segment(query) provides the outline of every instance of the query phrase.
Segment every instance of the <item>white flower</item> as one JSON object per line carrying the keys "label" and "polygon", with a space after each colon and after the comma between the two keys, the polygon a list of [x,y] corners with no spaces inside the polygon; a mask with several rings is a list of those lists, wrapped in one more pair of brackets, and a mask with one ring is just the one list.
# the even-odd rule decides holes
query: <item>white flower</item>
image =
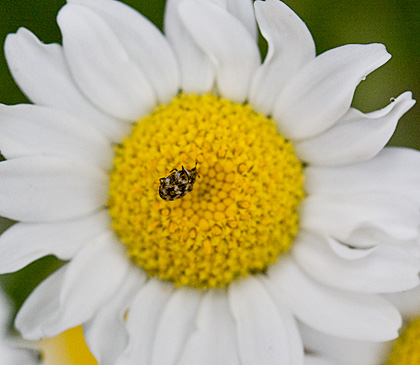
{"label": "white flower", "polygon": [[9,329],[8,328],[12,315],[12,309],[8,299],[2,290],[0,290],[0,364],[17,365],[26,364],[24,365],[40,364],[40,358],[34,347],[20,339],[8,333]]}
{"label": "white flower", "polygon": [[[402,148],[384,148],[399,119],[414,103],[409,92],[403,93],[383,109],[366,115],[350,107],[356,85],[391,57],[380,44],[342,46],[315,57],[314,41],[303,22],[284,4],[276,0],[250,2],[235,0],[169,0],[165,16],[165,38],[149,21],[125,5],[112,0],[70,0],[57,16],[64,44],[43,45],[26,28],[8,36],[5,47],[9,67],[17,83],[35,105],[0,106],[0,148],[7,160],[0,164],[0,215],[19,221],[0,237],[0,272],[12,272],[49,253],[68,261],[34,290],[17,315],[16,326],[28,340],[51,336],[83,323],[87,343],[100,364],[236,364],[303,364],[304,352],[300,331],[311,331],[342,340],[380,342],[397,338],[402,319],[398,309],[380,294],[412,289],[419,284],[420,153]],[[196,161],[199,175],[191,193],[171,203],[158,196],[159,180],[174,168],[192,168]],[[257,25],[269,44],[268,54],[262,65],[257,45]],[[275,121],[278,135],[270,120],[254,113],[243,101]],[[152,277],[145,273],[170,279],[178,285]],[[112,142],[119,143],[114,163]],[[292,243],[291,251],[273,260]]]}

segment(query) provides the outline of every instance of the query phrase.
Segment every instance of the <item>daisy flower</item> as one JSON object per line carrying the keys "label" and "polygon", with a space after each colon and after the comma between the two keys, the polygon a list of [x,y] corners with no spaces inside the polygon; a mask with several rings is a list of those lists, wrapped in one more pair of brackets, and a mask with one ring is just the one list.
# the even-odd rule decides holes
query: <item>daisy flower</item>
{"label": "daisy flower", "polygon": [[0,361],[2,364],[13,365],[22,365],[20,364],[31,365],[40,364],[40,359],[35,349],[29,344],[20,339],[9,334],[9,327],[13,312],[9,299],[1,289],[0,292]]}
{"label": "daisy flower", "polygon": [[[32,291],[17,315],[15,324],[27,340],[49,337],[82,323],[88,346],[100,364],[303,364],[304,348],[298,324],[327,336],[356,341],[382,342],[397,338],[402,319],[397,307],[380,294],[408,290],[419,285],[420,153],[405,148],[384,148],[399,119],[414,103],[410,92],[403,93],[381,110],[365,114],[351,107],[354,90],[360,81],[391,58],[382,44],[345,45],[316,56],[314,43],[306,26],[292,10],[278,0],[255,1],[223,0],[167,0],[165,16],[165,36],[140,14],[120,2],[109,0],[69,0],[57,16],[64,43],[44,45],[26,28],[8,36],[4,51],[13,77],[34,105],[0,106],[0,148],[7,160],[0,163],[0,215],[19,221],[0,237],[0,272],[12,272],[50,253],[67,262]],[[257,45],[257,28],[268,43],[268,54],[262,62]]]}

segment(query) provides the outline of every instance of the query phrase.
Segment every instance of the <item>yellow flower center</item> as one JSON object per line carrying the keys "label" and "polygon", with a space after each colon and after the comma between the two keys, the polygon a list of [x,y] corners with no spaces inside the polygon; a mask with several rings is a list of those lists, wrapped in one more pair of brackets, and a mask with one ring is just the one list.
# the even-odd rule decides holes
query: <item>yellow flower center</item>
{"label": "yellow flower center", "polygon": [[[232,280],[254,273],[262,272],[282,254],[289,249],[298,227],[298,205],[304,195],[302,166],[295,155],[291,143],[277,132],[273,121],[253,111],[250,106],[233,103],[210,94],[202,95],[186,95],[180,94],[168,105],[158,107],[154,113],[140,120],[134,125],[131,135],[116,147],[116,155],[110,181],[109,212],[113,219],[112,227],[126,247],[129,257],[150,275],[171,281],[177,286],[192,286],[201,289],[227,285]],[[185,186],[186,177],[182,168],[191,171],[197,163],[197,175],[192,190],[185,195],[179,193]],[[166,194],[171,188],[181,196],[175,200],[164,200],[159,196],[160,184],[166,184]],[[170,175],[170,179],[159,180]],[[177,181],[176,176],[184,178]]]}
{"label": "yellow flower center", "polygon": [[393,348],[391,354],[389,358],[388,365],[395,365],[399,364],[410,365],[416,365],[420,364],[420,317],[412,322],[407,326],[405,330],[399,338],[395,340]]}

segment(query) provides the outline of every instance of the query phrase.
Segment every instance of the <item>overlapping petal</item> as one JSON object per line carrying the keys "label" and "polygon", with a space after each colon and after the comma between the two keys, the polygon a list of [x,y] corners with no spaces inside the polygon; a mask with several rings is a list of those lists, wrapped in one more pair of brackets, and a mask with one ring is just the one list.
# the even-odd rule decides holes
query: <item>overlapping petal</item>
{"label": "overlapping petal", "polygon": [[164,24],[165,33],[168,40],[173,48],[177,58],[180,70],[181,78],[181,88],[184,92],[201,94],[212,89],[215,81],[215,67],[203,50],[197,45],[185,26],[179,14],[179,5],[184,0],[167,0],[165,13]]}
{"label": "overlapping petal", "polygon": [[419,233],[420,211],[417,206],[407,199],[380,193],[353,194],[349,193],[346,195],[314,195],[310,196],[301,203],[300,210],[301,227],[318,233],[322,235],[333,237],[345,243],[353,246],[349,240],[350,234],[360,229],[369,229],[382,232],[397,240],[408,240],[416,238]]}
{"label": "overlapping petal", "polygon": [[160,365],[169,365],[177,362],[183,351],[187,339],[194,329],[194,322],[199,305],[203,295],[198,291],[192,288],[181,287],[176,290],[166,304],[161,314],[154,339],[151,361],[151,364]]}
{"label": "overlapping petal", "polygon": [[75,84],[65,59],[62,47],[57,44],[50,44],[46,45],[40,42],[35,35],[25,28],[20,28],[16,34],[9,34],[6,39],[5,46],[5,53],[9,68],[14,78],[22,90],[33,103],[72,113],[93,125],[105,135],[115,141],[119,141],[123,135],[127,134],[128,126],[95,108],[81,92]]}
{"label": "overlapping petal", "polygon": [[188,339],[183,353],[179,362],[182,364],[198,364],[209,365],[226,363],[234,365],[240,363],[237,346],[235,328],[235,324],[228,303],[225,289],[216,289],[205,294],[198,310],[195,325],[195,330]]}
{"label": "overlapping petal", "polygon": [[127,330],[129,335],[129,340],[127,345],[123,352],[119,357],[116,364],[123,365],[132,363],[151,364],[153,345],[157,327],[163,310],[173,292],[173,287],[168,283],[154,279],[150,279],[146,283],[135,296],[130,306],[126,321]]}
{"label": "overlapping petal", "polygon": [[226,9],[239,20],[242,24],[248,31],[251,36],[256,43],[258,40],[258,35],[257,24],[254,12],[253,1],[233,0],[224,0],[226,3]]}
{"label": "overlapping petal", "polygon": [[0,105],[0,142],[2,154],[8,159],[19,157],[39,155],[62,156],[76,160],[82,160],[107,170],[112,167],[113,152],[112,147],[108,139],[86,121],[70,114],[49,108],[26,104],[11,106]]}
{"label": "overlapping petal", "polygon": [[305,188],[309,194],[327,194],[331,195],[340,194],[367,193],[384,193],[389,196],[396,196],[405,198],[420,207],[420,153],[419,151],[395,147],[387,147],[380,152],[375,158],[358,164],[354,164],[346,166],[330,167],[319,167],[311,166],[305,169],[305,175],[306,181]]}
{"label": "overlapping petal", "polygon": [[[322,357],[318,355],[316,355],[312,353],[309,353],[305,356],[304,365],[339,365],[333,362],[328,359]],[[343,365],[349,365],[347,364],[340,364]]]}
{"label": "overlapping petal", "polygon": [[[383,245],[387,245],[399,247],[414,257],[420,258],[420,246],[417,241],[418,237],[409,240],[397,239],[387,234],[383,231],[371,227],[357,228],[348,236],[347,240],[348,244],[341,242],[339,244],[351,249],[356,248],[367,251],[372,248]],[[335,239],[331,239],[329,242],[330,246],[337,252],[335,242],[339,242]],[[420,231],[419,236],[420,238]]]}
{"label": "overlapping petal", "polygon": [[118,357],[127,345],[129,338],[126,327],[125,318],[126,312],[132,299],[146,280],[146,275],[136,268],[130,269],[121,286],[116,292],[113,297],[108,300],[106,305],[99,309],[93,318],[84,325],[84,337],[88,345],[91,352],[100,365],[114,365]]}
{"label": "overlapping petal", "polygon": [[312,137],[323,132],[335,124],[349,109],[356,86],[371,72],[385,63],[390,57],[383,45],[379,44],[372,44],[368,45],[346,45],[325,52],[306,64],[283,88],[275,103],[273,114],[274,119],[278,122],[280,133],[293,140],[298,140]]}
{"label": "overlapping petal", "polygon": [[[215,65],[216,69],[216,80],[217,88],[221,95],[236,102],[244,102],[247,96],[252,76],[259,65],[260,61],[260,57],[258,47],[246,28],[242,25],[240,21],[224,9],[205,0],[185,0],[179,4],[179,13],[184,25],[196,43],[205,53]],[[223,27],[219,26],[223,23]]]}
{"label": "overlapping petal", "polygon": [[0,167],[0,215],[12,219],[25,222],[43,222],[65,220],[80,217],[94,212],[104,206],[107,198],[108,177],[104,171],[92,165],[85,162],[45,156],[34,156],[18,158],[1,162]]}
{"label": "overlapping petal", "polygon": [[40,356],[35,346],[29,343],[22,341],[22,339],[14,336],[9,332],[10,320],[13,314],[13,308],[11,302],[2,290],[0,292],[0,359],[2,363],[10,365],[40,365]]}
{"label": "overlapping petal", "polygon": [[145,17],[130,7],[123,3],[116,1],[103,2],[102,0],[69,0],[68,4],[79,4],[92,10],[104,20],[111,28],[129,56],[131,61],[133,61],[142,72],[155,92],[160,103],[168,103],[176,94],[180,86],[178,65],[174,54],[167,41],[159,30]]}
{"label": "overlapping petal", "polygon": [[420,317],[420,286],[416,286],[418,287],[403,292],[391,293],[384,294],[384,296],[396,306],[400,311],[402,315],[406,320],[411,321],[419,317]]}
{"label": "overlapping petal", "polygon": [[327,335],[307,326],[300,322],[299,328],[304,342],[307,349],[325,357],[325,361],[331,361],[331,364],[373,365],[380,365],[386,363],[386,355],[390,346],[390,342],[371,342],[365,341],[345,340],[332,336]]}
{"label": "overlapping petal", "polygon": [[280,314],[286,329],[287,333],[287,337],[288,345],[290,353],[290,364],[299,364],[303,363],[304,355],[304,349],[302,341],[301,336],[298,329],[296,320],[292,312],[289,308],[288,304],[284,297],[284,293],[278,290],[271,280],[270,280],[265,276],[260,276],[264,285],[272,298],[275,305]]}
{"label": "overlapping petal", "polygon": [[283,291],[290,308],[297,318],[307,325],[321,332],[341,338],[365,341],[386,341],[396,338],[402,322],[400,314],[396,308],[379,295],[355,293],[333,289],[316,282],[303,273],[292,260],[286,258],[276,265],[269,268],[268,275],[279,290]]}
{"label": "overlapping petal", "polygon": [[59,269],[40,284],[29,296],[19,311],[15,322],[16,326],[26,339],[37,339],[54,336],[63,331],[81,324],[90,319],[107,301],[121,284],[128,271],[129,264],[120,246],[116,244],[111,235],[105,234],[93,241],[79,252],[70,262]]}
{"label": "overlapping petal", "polygon": [[71,4],[66,6],[59,12],[57,20],[63,36],[63,45],[65,56],[74,79],[78,86],[89,99],[101,109],[117,118],[124,120],[135,121],[149,112],[156,103],[156,97],[151,85],[144,74],[131,59],[112,29],[103,19],[94,12],[80,5]]}
{"label": "overlapping petal", "polygon": [[354,163],[371,159],[381,151],[392,135],[397,125],[399,118],[413,106],[416,102],[411,97],[411,92],[406,92],[401,95],[385,108],[375,112],[364,114],[357,110],[352,108],[343,116],[337,124],[330,129],[319,135],[302,141],[297,141],[294,145],[296,152],[300,159],[313,165],[341,165]]}
{"label": "overlapping petal", "polygon": [[282,318],[276,306],[264,287],[257,279],[250,277],[241,282],[235,282],[230,285],[228,295],[231,310],[236,323],[236,331],[239,354],[242,363],[257,364],[262,364],[289,363],[291,358],[287,330]]}
{"label": "overlapping petal", "polygon": [[352,260],[344,259],[336,255],[331,249],[325,240],[313,235],[302,233],[296,239],[292,252],[294,258],[301,269],[309,276],[328,286],[339,289],[363,293],[379,293],[403,291],[416,287],[419,283],[420,260],[412,256],[399,247],[387,246],[380,246],[371,252],[367,256]]}
{"label": "overlapping petal", "polygon": [[52,254],[63,260],[69,260],[81,249],[94,238],[101,235],[109,229],[109,216],[107,212],[103,210],[98,213],[72,220],[62,222],[46,223],[16,223],[0,236],[0,273],[7,273],[19,270],[34,261],[42,257]]}
{"label": "overlapping petal", "polygon": [[315,46],[311,34],[302,20],[286,5],[280,1],[276,0],[267,0],[254,2],[255,10],[255,15],[261,32],[268,44],[268,52],[263,63],[256,72],[253,78],[250,91],[249,98],[250,103],[259,111],[268,115],[271,114],[275,101],[283,88],[289,79],[296,74],[298,70],[315,57]]}

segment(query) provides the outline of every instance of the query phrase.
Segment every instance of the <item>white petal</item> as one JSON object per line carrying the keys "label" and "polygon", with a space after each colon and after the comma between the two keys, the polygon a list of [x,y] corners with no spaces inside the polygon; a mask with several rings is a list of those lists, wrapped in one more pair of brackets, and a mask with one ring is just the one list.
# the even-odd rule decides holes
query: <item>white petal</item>
{"label": "white petal", "polygon": [[[127,317],[126,323],[129,336],[129,341],[127,346],[122,354],[117,361],[117,365],[136,364],[150,364],[151,360],[152,348],[159,320],[164,307],[172,294],[173,285],[156,279],[150,279],[140,290],[132,301]],[[163,351],[166,349],[160,349]]]}
{"label": "white petal", "polygon": [[277,309],[279,313],[286,328],[287,334],[287,340],[290,353],[290,364],[302,364],[304,357],[304,349],[302,341],[298,327],[295,319],[292,312],[290,310],[286,301],[284,297],[284,293],[280,292],[277,287],[273,284],[269,278],[265,276],[262,276],[262,281],[265,286],[273,299]]}
{"label": "white petal", "polygon": [[59,295],[62,285],[63,278],[69,265],[64,265],[48,277],[38,285],[25,301],[18,313],[15,321],[15,325],[25,339],[32,339],[34,340],[51,335],[48,331],[43,330],[43,323],[49,321],[52,313],[56,313],[58,311],[59,303]]}
{"label": "white petal", "polygon": [[202,297],[201,292],[196,289],[182,287],[177,288],[167,303],[161,315],[154,340],[151,364],[161,365],[170,364],[175,364],[183,352],[186,341],[194,329],[194,320]]}
{"label": "white petal", "polygon": [[330,237],[323,237],[328,243],[333,252],[338,256],[347,260],[358,260],[364,258],[368,256],[378,248],[376,247],[368,247],[360,249],[354,247]]}
{"label": "white petal", "polygon": [[37,259],[51,254],[56,256],[62,260],[67,260],[71,258],[84,246],[93,238],[105,232],[109,229],[109,214],[105,211],[100,211],[99,213],[69,221],[54,223],[17,223],[4,232],[0,237],[0,273],[5,273],[17,271]]}
{"label": "white petal", "polygon": [[258,47],[247,30],[236,18],[220,7],[205,0],[184,0],[179,7],[180,15],[184,24],[197,44],[208,56],[216,66],[216,79],[217,87],[221,95],[236,102],[242,102],[246,99],[252,76],[255,71],[258,67],[260,62],[260,57]]}
{"label": "white petal", "polygon": [[133,267],[124,279],[124,283],[90,321],[83,326],[85,340],[91,352],[99,363],[103,365],[114,365],[118,356],[123,350],[128,342],[128,335],[124,317],[129,304],[134,296],[146,280],[146,275],[137,268],[139,267]]}
{"label": "white petal", "polygon": [[161,103],[167,103],[177,94],[180,84],[180,77],[177,62],[173,52],[164,36],[161,33],[149,20],[133,9],[125,4],[117,1],[109,1],[104,3],[102,0],[69,0],[68,3],[82,5],[92,10],[103,19],[110,26],[128,54],[130,58],[144,74],[149,81],[158,98]]}
{"label": "white petal", "polygon": [[66,113],[49,108],[26,104],[11,106],[0,105],[0,142],[2,154],[7,158],[13,158],[40,154],[44,155],[61,156],[72,158],[88,162],[106,169],[111,168],[114,155],[110,141],[85,121]]}
{"label": "white petal", "polygon": [[420,258],[420,246],[417,241],[418,237],[408,240],[397,239],[384,232],[373,227],[357,228],[344,240],[338,236],[338,238],[324,237],[331,249],[339,256],[345,259],[357,259],[365,257],[369,255],[376,250],[377,246],[393,246],[405,252],[415,258]]}
{"label": "white petal", "polygon": [[[408,253],[416,257],[420,258],[420,245],[416,242],[416,238],[411,239],[407,240],[401,239],[397,239],[389,235],[384,232],[372,227],[367,227],[354,230],[348,237],[347,241],[352,244],[352,248],[358,248],[366,250],[373,247],[380,245],[389,245],[399,247]],[[333,248],[334,244],[332,241],[328,244]]]}
{"label": "white petal", "polygon": [[79,304],[89,302],[83,306],[85,310],[95,311],[97,306],[103,303],[105,299],[111,296],[127,273],[129,268],[129,261],[119,240],[111,233],[107,233],[93,241],[87,246],[71,261],[67,272],[63,282],[63,287],[60,294],[60,301],[69,305],[73,301],[79,301]]}
{"label": "white petal", "polygon": [[109,234],[105,234],[88,245],[71,261],[49,277],[32,292],[21,308],[16,319],[16,326],[27,339],[38,339],[42,337],[50,337],[83,323],[90,319],[113,295],[127,274],[129,263],[118,242],[114,241]]}
{"label": "white petal", "polygon": [[392,135],[401,116],[406,112],[416,103],[411,97],[411,92],[406,92],[401,95],[385,108],[377,112],[364,114],[355,109],[351,108],[341,119],[338,124],[320,135],[312,138],[294,143],[295,150],[300,159],[311,164],[320,165],[337,165],[348,164],[367,160],[372,158],[381,151]]}
{"label": "white petal", "polygon": [[380,365],[386,363],[386,358],[391,346],[391,342],[375,342],[359,341],[345,340],[319,332],[301,323],[299,327],[306,347],[309,351],[313,351],[326,357],[338,364],[369,365]]}
{"label": "white petal", "polygon": [[21,347],[21,343],[9,342],[5,342],[2,338],[2,342],[0,342],[0,353],[1,359],[3,364],[12,365],[22,365],[20,364],[29,365],[40,365],[40,355],[36,349]]}
{"label": "white petal", "polygon": [[114,141],[119,141],[121,137],[127,133],[129,126],[101,112],[92,105],[80,91],[75,84],[69,71],[64,55],[62,47],[57,44],[44,45],[31,32],[24,28],[20,28],[16,34],[9,34],[6,39],[5,46],[5,53],[10,70],[17,83],[30,100],[36,104],[50,107],[68,112],[84,119],[97,128],[103,133]]}
{"label": "white petal", "polygon": [[309,326],[321,332],[337,337],[363,341],[386,341],[396,338],[402,322],[401,316],[396,308],[383,298],[377,295],[352,293],[323,286],[305,275],[290,258],[287,257],[268,269],[268,275],[276,286],[284,292],[290,308],[298,319]]}
{"label": "white petal", "polygon": [[311,34],[302,20],[286,5],[280,1],[276,0],[267,0],[254,2],[256,16],[261,33],[268,43],[268,52],[263,64],[256,72],[252,82],[249,99],[250,103],[259,111],[267,115],[271,114],[275,101],[286,83],[303,66],[315,57],[315,46]]}
{"label": "white petal", "polygon": [[327,359],[322,357],[311,354],[307,354],[305,357],[304,365],[345,365],[344,363],[338,364]]}
{"label": "white petal", "polygon": [[306,181],[305,188],[309,194],[320,193],[334,194],[367,193],[377,192],[404,197],[416,204],[420,207],[420,151],[403,148],[388,148],[383,149],[374,159],[362,163],[346,166],[330,168],[326,167],[310,167],[305,170],[305,175]]}
{"label": "white petal", "polygon": [[254,40],[254,42],[258,42],[258,33],[256,20],[254,12],[253,1],[247,0],[226,0],[226,7],[229,12],[237,18],[248,31],[251,36]]}
{"label": "white petal", "polygon": [[0,289],[0,355],[1,363],[5,365],[40,365],[40,359],[38,347],[10,333],[10,321],[14,311],[10,298]]}
{"label": "white petal", "polygon": [[178,11],[179,5],[183,0],[167,0],[164,21],[164,27],[166,35],[173,48],[178,60],[181,76],[181,87],[184,92],[201,94],[212,90],[215,80],[215,67],[205,53],[199,47],[195,42],[183,24]]}
{"label": "white petal", "polygon": [[367,256],[357,260],[347,260],[337,256],[330,248],[326,242],[316,236],[302,233],[295,240],[292,252],[293,256],[300,267],[304,271],[311,277],[325,285],[339,289],[364,293],[380,293],[401,291],[413,288],[419,284],[418,272],[420,271],[420,260],[410,255],[397,247],[387,246],[379,246]]}
{"label": "white petal", "polygon": [[303,139],[319,134],[333,125],[345,114],[350,106],[355,88],[363,78],[371,72],[385,63],[390,57],[382,44],[371,44],[369,45],[347,45],[336,48],[321,54],[302,68],[298,74],[291,79],[283,89],[276,102],[273,114],[274,119],[278,122],[281,133],[291,139]]}
{"label": "white petal", "polygon": [[186,344],[184,352],[179,361],[180,364],[189,365],[199,364],[203,365],[226,364],[232,365],[239,364],[238,350],[236,342],[235,325],[227,300],[226,289],[213,289],[203,295],[204,296],[198,311],[195,325],[196,330],[189,338]]}
{"label": "white petal", "polygon": [[149,112],[156,103],[155,96],[151,86],[142,72],[133,62],[110,27],[97,15],[92,11],[79,5],[66,5],[60,11],[57,18],[63,37],[63,44],[65,55],[75,81],[80,88],[91,101],[101,109],[118,118],[128,120],[135,121]]}
{"label": "white petal", "polygon": [[0,215],[11,219],[28,222],[39,222],[64,220],[74,218],[89,214],[105,205],[108,193],[108,178],[102,170],[84,162],[43,156],[33,156],[14,159],[0,162]]}
{"label": "white petal", "polygon": [[206,0],[217,6],[227,11],[241,22],[241,24],[245,27],[256,42],[258,41],[258,33],[253,4],[253,0]]}
{"label": "white petal", "polygon": [[372,193],[368,194],[345,194],[327,196],[319,195],[313,195],[304,200],[300,207],[300,223],[302,228],[313,231],[323,235],[331,236],[350,245],[354,246],[349,240],[351,233],[359,229],[369,229],[382,232],[391,237],[402,240],[409,240],[418,236],[418,224],[420,221],[420,212],[416,205],[406,199],[390,195],[378,193]]}
{"label": "white petal", "polygon": [[406,321],[411,321],[419,317],[420,317],[420,286],[416,286],[418,287],[403,292],[395,293],[384,294],[385,298],[386,298],[397,307]]}
{"label": "white petal", "polygon": [[272,299],[269,295],[266,290],[258,280],[251,276],[241,281],[235,281],[230,285],[228,294],[229,302],[233,316],[237,324],[237,334],[239,353],[241,364],[286,364],[290,363],[290,351],[288,341],[288,334],[283,320]]}

